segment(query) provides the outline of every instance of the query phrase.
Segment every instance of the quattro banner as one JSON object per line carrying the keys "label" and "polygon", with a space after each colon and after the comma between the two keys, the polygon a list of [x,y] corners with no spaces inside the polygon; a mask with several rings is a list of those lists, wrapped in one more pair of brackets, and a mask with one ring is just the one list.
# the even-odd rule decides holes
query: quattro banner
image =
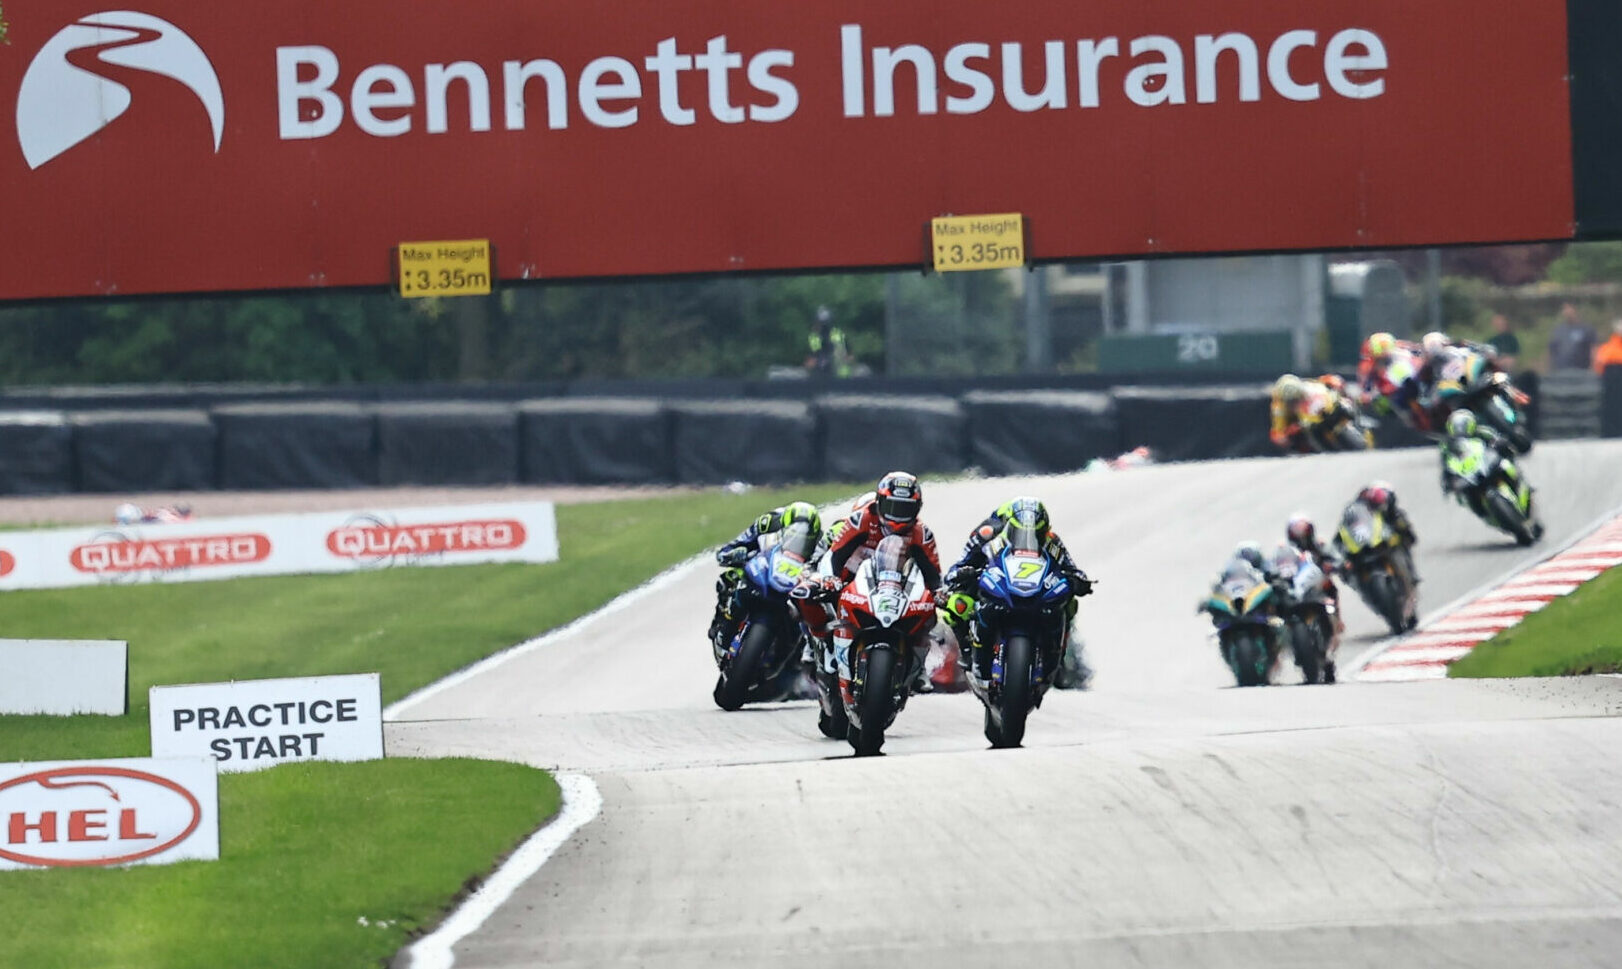
{"label": "quattro banner", "polygon": [[168,757],[204,756],[214,759],[222,771],[250,771],[296,761],[357,761],[383,758],[383,745],[379,673],[152,687],[149,692],[151,743],[153,756]]}
{"label": "quattro banner", "polygon": [[8,5],[9,43],[0,54],[0,104],[16,105],[0,147],[7,233],[0,241],[0,298],[391,284],[401,240],[487,240],[500,280],[928,264],[930,220],[956,214],[1023,213],[1027,260],[1221,251],[1351,248],[1569,237],[1574,209],[1564,0],[1369,0],[1301,5],[1293,0],[1113,3],[1060,0],[771,4],[741,0],[625,0],[609,18],[587,0],[495,0],[470,6],[417,0],[289,1],[271,18],[252,5],[155,0],[107,10],[59,0]]}
{"label": "quattro banner", "polygon": [[327,512],[210,519],[161,524],[16,532],[0,535],[0,553],[9,557],[13,567],[0,573],[0,589],[61,587],[106,583],[194,581],[272,574],[346,572],[384,568],[504,562],[543,562],[556,560],[558,553],[553,505],[542,502],[431,507],[388,511]]}
{"label": "quattro banner", "polygon": [[217,777],[215,763],[206,757],[0,764],[0,870],[13,869],[164,864],[188,860],[216,860],[219,856]]}

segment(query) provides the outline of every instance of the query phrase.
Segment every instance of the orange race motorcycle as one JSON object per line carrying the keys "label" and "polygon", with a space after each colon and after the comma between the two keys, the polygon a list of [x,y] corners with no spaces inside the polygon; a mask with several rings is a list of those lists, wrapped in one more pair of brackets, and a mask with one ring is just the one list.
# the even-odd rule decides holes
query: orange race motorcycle
{"label": "orange race motorcycle", "polygon": [[910,683],[923,666],[928,648],[928,633],[936,622],[935,597],[906,553],[906,542],[898,536],[885,537],[838,596],[839,622],[834,631],[834,645],[840,668],[840,684],[849,724],[846,735],[857,756],[877,755],[885,740],[884,734],[908,699]]}

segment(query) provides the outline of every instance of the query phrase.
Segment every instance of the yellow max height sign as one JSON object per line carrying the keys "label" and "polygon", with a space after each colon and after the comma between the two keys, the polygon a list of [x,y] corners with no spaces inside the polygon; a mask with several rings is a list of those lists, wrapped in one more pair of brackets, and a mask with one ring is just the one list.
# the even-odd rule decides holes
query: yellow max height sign
{"label": "yellow max height sign", "polygon": [[398,275],[401,296],[411,298],[435,296],[485,295],[491,292],[492,279],[491,252],[488,240],[462,240],[456,241],[401,243],[398,247]]}
{"label": "yellow max height sign", "polygon": [[993,269],[1019,267],[1025,264],[1023,215],[1018,212],[991,215],[938,217],[931,220],[931,240],[934,270],[938,272]]}

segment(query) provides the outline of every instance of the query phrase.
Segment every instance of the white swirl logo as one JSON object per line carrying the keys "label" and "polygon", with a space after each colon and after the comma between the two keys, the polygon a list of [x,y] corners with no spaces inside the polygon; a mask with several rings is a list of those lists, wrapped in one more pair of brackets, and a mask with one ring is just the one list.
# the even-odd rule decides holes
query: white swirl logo
{"label": "white swirl logo", "polygon": [[28,165],[34,170],[93,135],[125,113],[133,100],[129,88],[98,70],[105,65],[143,71],[171,78],[186,86],[200,100],[211,122],[216,153],[219,149],[224,125],[224,100],[218,77],[207,55],[185,32],[160,18],[134,11],[112,11],[88,15],[58,32],[40,50],[25,73],[19,91],[16,115],[18,139]]}

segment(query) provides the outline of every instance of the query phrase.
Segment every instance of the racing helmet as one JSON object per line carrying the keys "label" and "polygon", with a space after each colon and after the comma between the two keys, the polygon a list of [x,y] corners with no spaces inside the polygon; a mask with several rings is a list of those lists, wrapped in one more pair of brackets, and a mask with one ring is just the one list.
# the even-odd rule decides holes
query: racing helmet
{"label": "racing helmet", "polygon": [[1316,544],[1315,525],[1305,513],[1298,512],[1291,515],[1287,523],[1286,532],[1288,541],[1297,548],[1307,551],[1315,550]]}
{"label": "racing helmet", "polygon": [[1046,534],[1050,524],[1048,513],[1043,502],[1033,497],[1018,496],[1002,507],[1003,516],[1011,522],[1034,529],[1038,534]]}
{"label": "racing helmet", "polygon": [[116,524],[127,525],[141,523],[144,517],[143,509],[132,503],[122,503],[115,508],[114,519]]}
{"label": "racing helmet", "polygon": [[1446,433],[1448,437],[1474,437],[1478,429],[1478,422],[1476,416],[1469,409],[1459,409],[1450,414],[1446,422]]}
{"label": "racing helmet", "polygon": [[1451,345],[1449,338],[1440,331],[1432,331],[1427,333],[1422,337],[1421,344],[1424,355],[1428,360],[1435,360],[1443,356]]}
{"label": "racing helmet", "polygon": [[1372,507],[1379,507],[1383,508],[1393,500],[1395,496],[1394,489],[1389,482],[1382,480],[1372,481],[1360,491],[1357,497],[1361,502]]}
{"label": "racing helmet", "polygon": [[1236,546],[1234,554],[1235,558],[1243,561],[1258,571],[1265,571],[1263,554],[1260,544],[1254,541],[1243,541]]}
{"label": "racing helmet", "polygon": [[1396,349],[1396,339],[1391,333],[1382,331],[1370,335],[1365,342],[1363,348],[1364,356],[1383,366]]}
{"label": "racing helmet", "polygon": [[781,522],[784,527],[797,523],[806,523],[813,534],[820,534],[822,530],[820,514],[816,506],[808,502],[802,501],[794,501],[784,506],[781,513]]}
{"label": "racing helmet", "polygon": [[1302,379],[1293,374],[1287,373],[1277,379],[1273,388],[1273,394],[1282,404],[1293,405],[1303,399],[1305,393]]}
{"label": "racing helmet", "polygon": [[875,491],[876,496],[875,509],[883,526],[892,533],[901,533],[912,527],[916,523],[922,504],[922,492],[916,476],[906,472],[892,471],[881,478]]}

